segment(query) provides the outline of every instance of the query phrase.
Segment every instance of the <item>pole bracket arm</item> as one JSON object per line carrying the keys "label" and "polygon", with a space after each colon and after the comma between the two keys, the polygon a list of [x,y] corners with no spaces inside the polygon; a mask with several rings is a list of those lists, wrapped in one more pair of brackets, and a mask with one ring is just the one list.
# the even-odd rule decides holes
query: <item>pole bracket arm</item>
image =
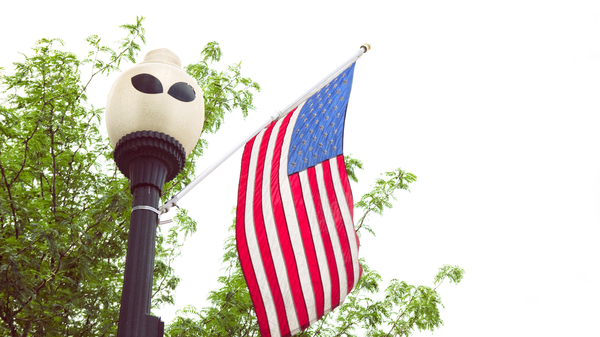
{"label": "pole bracket arm", "polygon": [[180,198],[176,195],[159,207],[159,214],[161,214],[168,213],[173,206],[179,208],[178,204],[177,206],[177,202],[179,199]]}

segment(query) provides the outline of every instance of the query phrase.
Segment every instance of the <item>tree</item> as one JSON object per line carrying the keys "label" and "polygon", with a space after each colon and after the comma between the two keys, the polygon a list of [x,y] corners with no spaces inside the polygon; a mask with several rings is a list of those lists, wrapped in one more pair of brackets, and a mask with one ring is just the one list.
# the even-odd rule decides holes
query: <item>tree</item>
{"label": "tree", "polygon": [[[118,71],[122,62],[134,62],[140,47],[139,42],[145,43],[143,18],[138,18],[135,24],[121,26],[128,33],[115,50],[103,45],[98,35],[86,38],[92,51],[81,61],[75,54],[62,50],[64,43],[61,39],[40,39],[30,55],[22,54],[23,60],[15,63],[15,74],[1,74],[2,90],[0,112],[0,335],[19,336],[102,336],[116,334],[131,202],[127,180],[117,170],[112,159],[112,149],[99,130],[103,110],[87,103],[87,88],[94,78]],[[252,108],[253,91],[259,91],[259,85],[240,74],[240,64],[231,66],[225,71],[213,70],[212,65],[220,60],[221,51],[217,43],[212,42],[203,49],[200,62],[185,68],[198,82],[205,93],[206,113],[205,132],[217,132],[227,111],[241,110],[244,115]],[[177,231],[158,236],[153,303],[154,307],[173,302],[173,292],[179,281],[170,265],[182,246]],[[179,177],[165,187],[164,198],[185,186],[194,175],[195,162],[207,144],[201,139]],[[184,236],[195,229],[195,223],[182,211],[177,215],[178,225]],[[83,77],[91,71],[91,77]]]}
{"label": "tree", "polygon": [[[409,285],[405,282],[393,279],[384,291],[380,294],[382,278],[377,272],[369,267],[364,258],[360,258],[364,270],[361,279],[343,304],[306,330],[296,335],[302,337],[317,336],[409,336],[415,329],[433,331],[443,325],[438,306],[443,306],[437,289],[446,279],[451,283],[460,283],[465,272],[458,266],[445,265],[440,268],[433,281],[434,287]],[[226,266],[226,275],[218,278],[222,288],[209,292],[208,299],[211,305],[200,310],[192,306],[188,306],[178,311],[178,315],[167,328],[166,335],[173,337],[218,336],[260,336],[259,331],[251,300],[239,262],[234,235],[225,240],[223,262]],[[409,184],[416,181],[416,175],[398,169],[383,173],[384,179],[378,179],[370,192],[364,195],[359,202],[355,204],[355,209],[363,211],[355,226],[359,236],[365,233],[376,234],[368,221],[372,213],[381,215],[385,209],[393,206],[390,200],[395,198],[394,193],[398,190],[409,190]],[[363,166],[362,162],[349,156],[345,158],[349,178],[358,183],[355,170]],[[230,228],[232,232],[235,227],[235,218]],[[381,299],[375,299],[379,295],[383,295]]]}

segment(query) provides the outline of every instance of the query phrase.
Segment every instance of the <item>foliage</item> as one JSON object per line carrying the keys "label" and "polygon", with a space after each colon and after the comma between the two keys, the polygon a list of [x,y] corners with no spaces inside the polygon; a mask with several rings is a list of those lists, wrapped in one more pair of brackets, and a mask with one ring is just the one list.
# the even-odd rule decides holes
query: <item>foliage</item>
{"label": "foliage", "polygon": [[[381,276],[369,267],[365,259],[361,258],[363,273],[359,282],[343,304],[297,336],[305,337],[310,336],[409,336],[415,329],[432,331],[443,324],[438,309],[442,304],[437,289],[446,278],[452,283],[459,283],[465,272],[457,266],[444,265],[438,272],[434,279],[434,288],[423,286],[415,286],[393,279],[381,295],[380,287],[382,280]],[[210,305],[200,310],[192,306],[188,306],[178,311],[178,315],[167,328],[166,335],[173,337],[214,336],[260,336],[251,300],[239,262],[234,235],[225,240],[223,261],[226,275],[219,277],[220,288],[210,292],[208,298]],[[394,206],[390,202],[396,190],[407,190],[410,183],[416,181],[416,175],[398,169],[382,174],[387,179],[377,179],[372,191],[366,194],[355,204],[355,208],[363,213],[355,225],[359,234],[364,231],[374,234],[373,229],[367,223],[370,213],[382,214],[385,209]],[[356,169],[362,168],[362,162],[347,155],[346,162],[350,178],[356,182]],[[235,219],[229,230],[234,231]]]}
{"label": "foliage", "polygon": [[381,179],[377,179],[374,187],[372,191],[362,196],[361,200],[355,205],[356,208],[364,210],[363,214],[357,222],[356,229],[360,236],[360,234],[362,229],[374,235],[375,233],[366,221],[371,212],[381,215],[385,208],[391,208],[392,206],[390,199],[395,199],[394,192],[399,189],[405,190],[409,191],[408,185],[416,180],[416,176],[411,173],[407,173],[399,168],[394,171],[386,172],[383,175],[391,178],[387,180]]}
{"label": "foliage", "polygon": [[[87,101],[87,89],[93,78],[118,71],[123,62],[134,62],[140,49],[139,41],[145,43],[143,18],[137,18],[136,23],[121,26],[127,33],[115,49],[103,45],[96,35],[86,38],[91,50],[82,61],[72,53],[63,50],[64,42],[59,39],[40,39],[30,55],[21,54],[24,60],[14,63],[14,74],[0,73],[2,89],[0,100],[0,336],[102,336],[116,333],[131,204],[128,182],[117,170],[112,159],[112,149],[99,130],[103,110],[91,106]],[[252,106],[252,91],[260,87],[249,79],[241,77],[239,64],[224,72],[217,72],[209,67],[219,59],[213,56],[202,60],[208,78],[200,84],[204,91],[213,94],[206,101],[209,119],[207,131],[217,131],[225,112],[240,109],[245,115]],[[159,233],[157,240],[153,307],[173,302],[173,292],[179,281],[170,264],[179,254],[184,237],[195,230],[195,222],[181,209],[174,226],[168,233]],[[194,160],[202,154],[207,142],[200,141],[179,177],[167,186],[169,192],[176,193],[194,174]],[[211,43],[203,50],[203,55],[221,55],[219,44]],[[82,73],[92,74],[84,81]]]}
{"label": "foliage", "polygon": [[[236,109],[240,109],[245,118],[249,110],[255,108],[252,106],[253,94],[249,89],[260,90],[260,86],[249,78],[242,77],[240,72],[241,68],[241,62],[229,66],[227,71],[218,71],[210,68],[210,64],[220,61],[222,54],[217,42],[212,42],[207,44],[202,53],[202,59],[200,62],[186,66],[185,68],[189,75],[195,78],[203,89],[203,94],[205,99],[208,103],[206,106],[206,118],[203,131],[213,133],[218,131],[223,121],[225,112],[230,112]],[[244,88],[237,88],[241,84]]]}
{"label": "foliage", "polygon": [[[1,250],[0,315],[2,319],[0,335],[102,335],[112,330],[119,313],[109,309],[120,300],[121,265],[126,244],[130,198],[127,191],[127,181],[117,176],[114,165],[105,164],[110,149],[102,139],[99,128],[101,110],[86,106],[86,87],[81,80],[81,69],[90,64],[94,75],[115,71],[124,56],[139,49],[136,41],[144,33],[139,19],[137,24],[125,27],[128,33],[119,51],[99,45],[99,40],[88,40],[94,49],[95,62],[88,58],[80,62],[74,54],[54,48],[65,44],[60,39],[41,39],[33,49],[34,54],[15,64],[15,74],[2,76],[5,98],[0,110],[1,117],[0,164],[1,181],[0,206],[0,244]],[[108,54],[108,60],[101,61]]]}

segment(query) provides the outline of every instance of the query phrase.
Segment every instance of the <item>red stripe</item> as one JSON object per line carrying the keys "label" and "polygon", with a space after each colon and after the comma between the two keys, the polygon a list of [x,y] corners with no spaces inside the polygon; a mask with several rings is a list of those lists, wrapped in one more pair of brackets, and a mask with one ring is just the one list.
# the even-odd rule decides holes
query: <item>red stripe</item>
{"label": "red stripe", "polygon": [[326,223],[323,211],[321,200],[319,193],[315,169],[314,167],[307,168],[307,174],[311,189],[313,201],[317,217],[325,251],[327,258],[330,277],[332,287],[330,296],[332,300],[331,299],[332,308],[338,307],[340,299],[339,277],[330,235]]}
{"label": "red stripe", "polygon": [[343,219],[333,184],[329,162],[329,159],[321,163],[323,168],[323,174],[325,182],[325,186],[328,196],[329,202],[334,220],[340,243],[346,271],[348,290],[349,292],[351,290],[354,284],[354,278],[352,258],[348,237]]}
{"label": "red stripe", "polygon": [[275,122],[273,122],[264,133],[259,152],[256,172],[254,192],[254,222],[264,267],[274,301],[281,333],[283,335],[289,334],[290,330],[286,313],[286,310],[273,261],[270,249],[264,221],[262,203],[262,187],[263,173],[265,161],[265,156],[270,136]]}
{"label": "red stripe", "polygon": [[336,159],[337,159],[337,164],[340,178],[343,188],[347,203],[349,207],[350,213],[353,220],[354,215],[353,208],[354,208],[353,197],[345,164],[343,155],[338,155]]}
{"label": "red stripe", "polygon": [[265,308],[262,298],[249,252],[245,230],[245,218],[246,196],[247,189],[250,158],[252,148],[255,138],[252,138],[246,145],[243,153],[238,195],[238,205],[236,217],[236,237],[238,253],[241,265],[254,306],[258,321],[259,327],[261,331],[261,336],[270,337],[270,331]]}
{"label": "red stripe", "polygon": [[[297,264],[288,229],[288,226],[283,207],[279,182],[279,171],[280,165],[281,149],[288,124],[292,114],[290,113],[282,122],[277,137],[273,155],[270,179],[271,183],[271,198],[274,218],[278,234],[279,241],[282,251],[287,271],[287,275],[295,305],[296,313],[300,326],[308,325],[309,321],[306,304],[304,298],[300,281]],[[294,313],[288,312],[288,316]]]}
{"label": "red stripe", "polygon": [[312,282],[312,288],[314,293],[317,315],[317,319],[320,319],[324,313],[324,300],[322,280],[312,234],[305,205],[301,184],[298,173],[289,176],[299,225],[310,274]]}
{"label": "red stripe", "polygon": [[[353,222],[354,216],[354,211],[353,213],[354,208],[353,197],[351,189],[343,155],[339,155],[337,158],[338,169],[344,192],[347,202],[351,216]],[[360,241],[358,235],[354,229],[354,235],[356,239],[357,249],[357,255],[358,253],[358,249],[360,246]],[[362,275],[362,267],[359,262],[359,280]]]}

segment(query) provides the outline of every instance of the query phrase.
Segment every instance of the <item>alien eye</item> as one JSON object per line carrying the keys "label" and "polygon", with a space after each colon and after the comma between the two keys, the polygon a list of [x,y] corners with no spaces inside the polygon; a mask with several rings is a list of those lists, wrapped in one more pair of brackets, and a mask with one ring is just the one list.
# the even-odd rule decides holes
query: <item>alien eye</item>
{"label": "alien eye", "polygon": [[163,92],[163,88],[161,83],[159,79],[152,75],[144,73],[135,76],[131,78],[132,85],[139,91],[143,93],[150,94],[158,94]]}
{"label": "alien eye", "polygon": [[169,95],[178,100],[185,102],[190,102],[194,100],[196,96],[194,89],[188,84],[184,82],[177,82],[170,87],[168,91]]}

